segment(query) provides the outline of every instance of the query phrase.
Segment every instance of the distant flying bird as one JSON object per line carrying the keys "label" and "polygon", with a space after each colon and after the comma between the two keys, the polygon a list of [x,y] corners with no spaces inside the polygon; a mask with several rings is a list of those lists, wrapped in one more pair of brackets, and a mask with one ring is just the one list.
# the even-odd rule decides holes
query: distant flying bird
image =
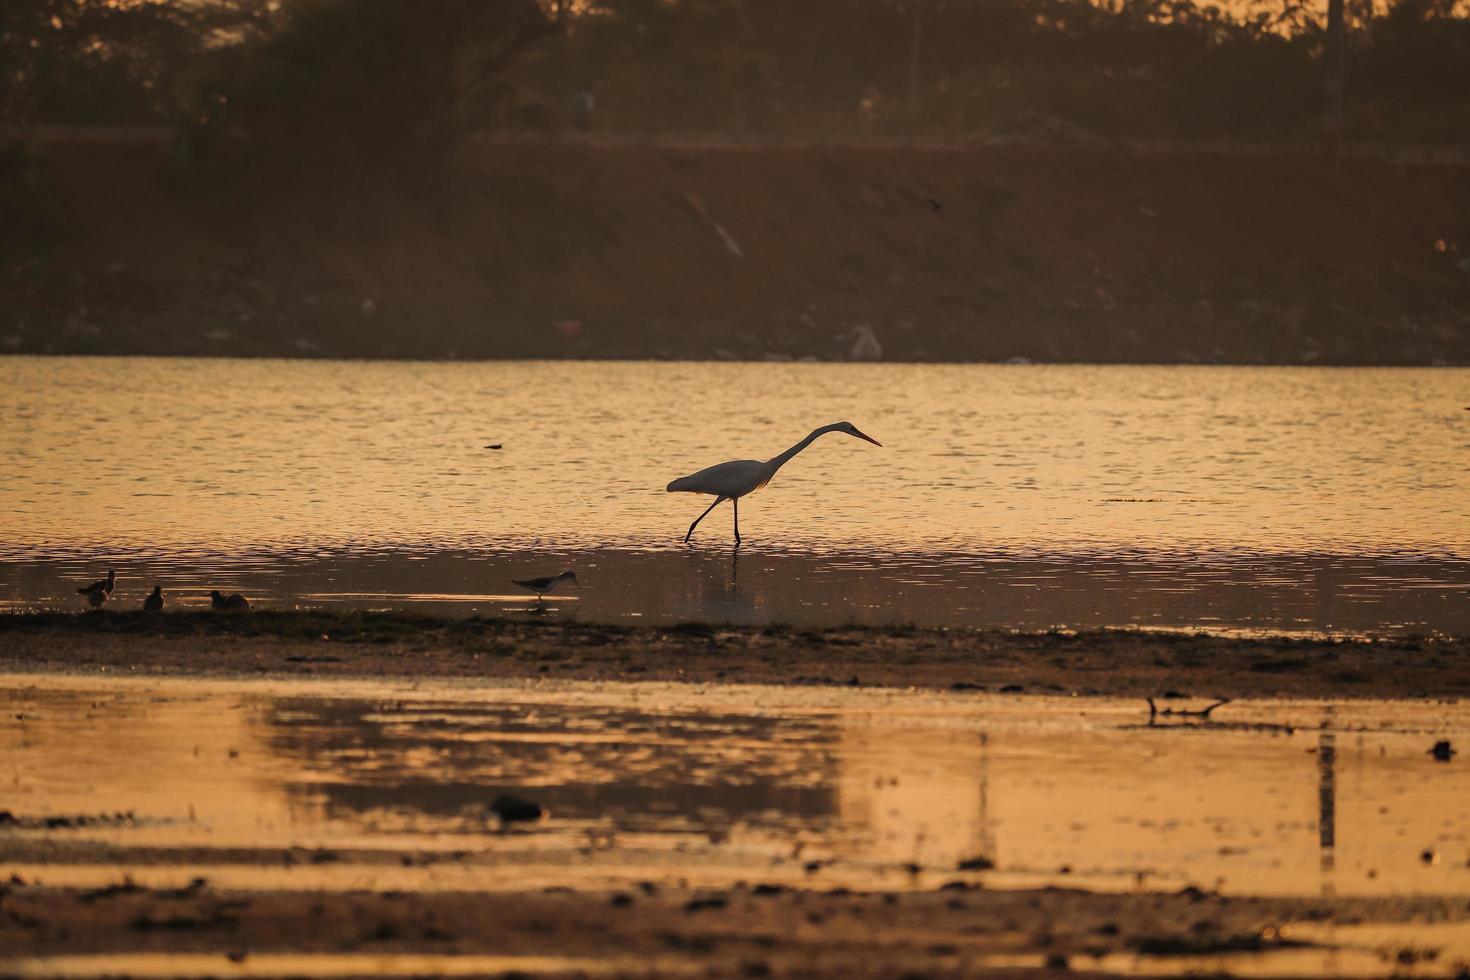
{"label": "distant flying bird", "polygon": [[738,499],[764,487],[782,466],[821,436],[830,432],[841,432],[867,441],[881,447],[881,443],[857,429],[852,423],[844,421],[820,427],[785,452],[764,462],[753,460],[735,460],[714,465],[689,476],[674,480],[665,488],[669,492],[689,492],[713,495],[717,498],[691,525],[683,541],[687,543],[698,524],[720,503],[731,499],[734,510],[734,535],[737,546],[741,541],[738,525]]}
{"label": "distant flying bird", "polygon": [[212,590],[210,596],[212,609],[228,611],[248,611],[250,607],[248,600],[241,593],[234,593],[228,596],[224,596],[217,590]]}
{"label": "distant flying bird", "polygon": [[[105,598],[111,595],[115,588],[116,574],[114,570],[109,570],[107,578],[77,589],[77,593],[91,597],[100,594]],[[94,603],[95,606],[101,603]]]}
{"label": "distant flying bird", "polygon": [[153,592],[145,599],[142,607],[144,612],[152,613],[162,611],[164,603],[162,595],[161,586],[155,585]]}
{"label": "distant flying bird", "polygon": [[580,585],[574,573],[570,571],[564,571],[555,576],[542,577],[525,580],[512,580],[513,583],[536,593],[539,601],[547,593],[551,591],[563,581],[569,580],[580,589]]}

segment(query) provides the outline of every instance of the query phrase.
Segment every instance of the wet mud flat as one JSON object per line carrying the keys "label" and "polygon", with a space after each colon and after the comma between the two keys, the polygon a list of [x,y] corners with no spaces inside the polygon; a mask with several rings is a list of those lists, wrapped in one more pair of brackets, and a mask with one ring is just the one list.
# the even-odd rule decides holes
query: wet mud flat
{"label": "wet mud flat", "polygon": [[[941,976],[997,973],[1459,976],[1470,966],[1470,771],[1454,748],[1470,745],[1470,705],[1451,699],[1238,698],[1208,712],[1206,699],[1168,699],[1152,713],[1141,699],[812,684],[773,685],[437,676],[126,676],[98,669],[0,674],[0,976],[280,976],[485,975]],[[538,803],[546,817],[508,824],[494,817],[493,801],[507,792]]]}
{"label": "wet mud flat", "polygon": [[1155,697],[1358,697],[1452,698],[1470,695],[1470,639],[1455,637],[1350,637],[1229,635],[1132,630],[1038,632],[902,627],[845,627],[810,629],[689,623],[643,627],[579,622],[555,611],[515,618],[448,619],[391,613],[259,612],[241,616],[186,612],[155,616],[105,611],[85,614],[41,613],[0,615],[0,670],[237,675],[382,676],[497,679],[513,678],[908,687],[974,692]]}
{"label": "wet mud flat", "polygon": [[[1464,966],[1413,936],[1470,938],[1470,924],[1439,902],[1413,901],[1390,903],[1251,901],[1202,894],[1110,895],[1064,890],[988,892],[971,887],[912,893],[781,888],[761,883],[713,891],[649,886],[608,892],[472,893],[219,892],[205,885],[188,893],[131,886],[84,890],[8,886],[0,965],[16,976],[334,976],[836,976],[907,977],[1021,973],[1041,975],[1150,975],[1195,972],[1283,975],[1453,975]],[[1368,919],[1411,937],[1397,944],[1354,924]]]}

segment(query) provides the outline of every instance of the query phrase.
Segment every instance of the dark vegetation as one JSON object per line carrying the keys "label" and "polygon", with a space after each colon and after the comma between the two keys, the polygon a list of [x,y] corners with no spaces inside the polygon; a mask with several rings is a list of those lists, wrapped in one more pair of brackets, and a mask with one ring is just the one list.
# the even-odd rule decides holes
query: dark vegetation
{"label": "dark vegetation", "polygon": [[[415,0],[7,0],[0,20],[0,352],[429,357],[847,357],[857,325],[873,327],[886,359],[1448,364],[1469,362],[1470,217],[1459,169],[1350,161],[1326,176],[1312,155],[1263,158],[1242,153],[1244,143],[1310,144],[1320,131],[1324,23],[1296,0],[1244,0],[1228,9],[1184,0]],[[1470,20],[1463,0],[1349,0],[1347,136],[1375,154],[1470,139]]]}
{"label": "dark vegetation", "polygon": [[[0,114],[8,121],[95,123],[168,122],[236,132],[292,156],[351,150],[378,161],[442,154],[456,139],[497,127],[544,130],[568,124],[572,96],[585,89],[596,97],[595,126],[619,131],[811,136],[860,134],[963,138],[987,131],[1137,137],[1311,138],[1318,132],[1325,25],[1318,7],[1293,0],[1245,0],[1225,6],[1190,0],[574,0],[189,0],[144,0],[120,5],[93,0],[8,0],[0,14]],[[1348,0],[1348,135],[1359,140],[1459,140],[1470,136],[1470,20],[1461,0]]]}

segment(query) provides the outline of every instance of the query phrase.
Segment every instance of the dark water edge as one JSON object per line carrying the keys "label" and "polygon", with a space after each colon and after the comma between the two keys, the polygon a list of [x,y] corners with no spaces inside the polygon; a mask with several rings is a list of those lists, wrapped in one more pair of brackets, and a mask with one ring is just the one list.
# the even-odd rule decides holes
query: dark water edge
{"label": "dark water edge", "polygon": [[[783,624],[806,628],[903,625],[1014,630],[1137,628],[1231,633],[1470,636],[1470,559],[1456,554],[1233,554],[1226,552],[1050,553],[924,553],[763,551],[760,547],[649,550],[564,548],[423,551],[361,545],[351,550],[286,556],[265,552],[173,559],[144,553],[108,558],[74,556],[0,563],[0,610],[76,612],[86,608],[74,590],[115,567],[120,579],[108,610],[137,610],[154,584],[161,584],[170,610],[206,609],[210,590],[245,593],[257,609],[384,612],[451,619],[542,614],[588,623],[636,625],[699,622],[753,626]],[[581,588],[561,587],[541,605],[512,581],[563,570],[576,570]]]}

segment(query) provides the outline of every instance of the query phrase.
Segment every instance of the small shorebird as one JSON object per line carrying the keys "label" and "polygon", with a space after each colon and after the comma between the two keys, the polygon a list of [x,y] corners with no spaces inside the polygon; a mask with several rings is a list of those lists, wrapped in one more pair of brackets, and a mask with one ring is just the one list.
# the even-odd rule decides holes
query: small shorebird
{"label": "small shorebird", "polygon": [[142,607],[143,611],[148,613],[159,612],[163,609],[164,604],[162,595],[161,586],[155,585],[153,592],[145,599]]}
{"label": "small shorebird", "polygon": [[234,593],[227,596],[222,595],[218,590],[212,590],[210,594],[211,608],[216,610],[233,611],[248,611],[250,607],[248,600],[241,593]]}
{"label": "small shorebird", "polygon": [[[77,593],[91,597],[101,594],[104,598],[109,597],[115,589],[116,575],[115,570],[109,570],[107,578],[77,589]],[[94,602],[94,605],[100,605],[100,602]]]}
{"label": "small shorebird", "polygon": [[569,580],[580,589],[580,585],[574,573],[570,571],[564,571],[555,576],[537,578],[525,580],[512,580],[513,583],[536,593],[540,602],[545,594],[551,591],[564,580]]}

